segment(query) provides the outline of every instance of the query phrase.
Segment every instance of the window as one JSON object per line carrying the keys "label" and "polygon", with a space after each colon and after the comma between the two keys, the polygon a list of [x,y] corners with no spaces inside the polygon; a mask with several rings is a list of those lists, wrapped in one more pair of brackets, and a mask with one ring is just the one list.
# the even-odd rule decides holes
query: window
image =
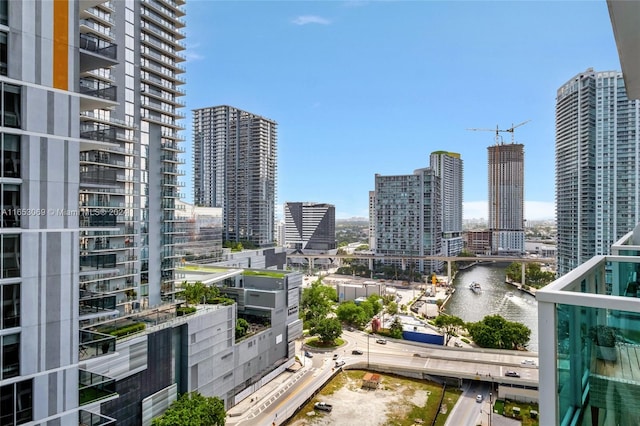
{"label": "window", "polygon": [[20,136],[11,134],[0,134],[1,138],[1,153],[2,157],[0,162],[1,168],[0,173],[0,177],[20,178],[21,175],[20,170]]}
{"label": "window", "polygon": [[2,227],[20,227],[20,219],[21,215],[15,213],[20,207],[20,186],[15,184],[1,184],[2,200],[2,204],[0,208],[2,208]]}
{"label": "window", "polygon": [[[7,75],[8,70],[7,63],[8,65],[7,59],[8,55],[7,50],[7,34],[3,32],[0,32],[0,75]],[[0,11],[0,20],[1,18],[1,10]],[[0,0],[0,5],[2,1]],[[1,9],[1,5],[0,8]]]}
{"label": "window", "polygon": [[3,336],[2,337],[2,351],[0,357],[0,361],[2,366],[1,377],[3,379],[14,377],[19,375],[19,353],[20,351],[19,334],[12,334]]}
{"label": "window", "polygon": [[27,423],[33,419],[33,411],[32,390],[33,384],[32,380],[25,381],[11,384],[0,387],[0,425],[17,425]]}
{"label": "window", "polygon": [[6,127],[21,128],[21,87],[8,84],[2,84],[2,90],[3,94],[2,99],[2,125]]}
{"label": "window", "polygon": [[1,329],[16,327],[20,326],[20,284],[7,284],[0,287],[2,304],[1,308],[0,327]]}
{"label": "window", "polygon": [[2,278],[12,278],[20,276],[20,235],[7,235],[5,234],[0,236],[0,247],[2,254],[1,262],[2,274]]}
{"label": "window", "polygon": [[4,25],[8,25],[8,6],[9,0],[0,0],[0,24]]}

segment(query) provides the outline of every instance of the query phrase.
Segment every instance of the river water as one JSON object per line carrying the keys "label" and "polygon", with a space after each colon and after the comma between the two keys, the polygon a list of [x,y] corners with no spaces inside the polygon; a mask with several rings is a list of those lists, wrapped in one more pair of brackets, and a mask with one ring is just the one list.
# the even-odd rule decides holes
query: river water
{"label": "river water", "polygon": [[[527,349],[533,352],[538,352],[538,327],[537,302],[533,296],[505,283],[505,269],[507,265],[500,266],[493,265],[476,265],[466,270],[458,272],[454,282],[455,291],[446,305],[445,312],[459,317],[467,322],[476,322],[482,320],[485,316],[498,314],[508,320],[522,323],[531,329],[531,336]],[[482,292],[476,293],[469,289],[469,284],[475,281],[481,283]]]}

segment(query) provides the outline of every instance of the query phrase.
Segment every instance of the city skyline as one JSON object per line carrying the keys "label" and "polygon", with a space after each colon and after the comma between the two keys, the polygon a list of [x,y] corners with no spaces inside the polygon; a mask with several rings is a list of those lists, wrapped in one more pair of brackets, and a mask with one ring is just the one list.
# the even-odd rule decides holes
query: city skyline
{"label": "city skyline", "polygon": [[[429,153],[439,149],[460,153],[465,163],[464,194],[464,218],[487,218],[487,147],[496,143],[492,132],[470,132],[467,128],[510,128],[513,124],[532,120],[515,131],[515,141],[525,145],[525,219],[554,218],[554,92],[568,77],[589,67],[604,70],[619,70],[619,63],[605,3],[579,2],[446,3],[442,2],[283,2],[277,4],[248,2],[188,2],[187,87],[187,111],[216,104],[230,104],[279,122],[278,170],[276,212],[280,219],[285,201],[311,201],[335,204],[337,218],[368,217],[368,191],[373,187],[375,173],[390,175],[428,166]],[[190,184],[190,163],[185,164],[185,181]],[[511,135],[502,133],[506,143],[511,143]],[[192,140],[187,127],[186,141]]]}

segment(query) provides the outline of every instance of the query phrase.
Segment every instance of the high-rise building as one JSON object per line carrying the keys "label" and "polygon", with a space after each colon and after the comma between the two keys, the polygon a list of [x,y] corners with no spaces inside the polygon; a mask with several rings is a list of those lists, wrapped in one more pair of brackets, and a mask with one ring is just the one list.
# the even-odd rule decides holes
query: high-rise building
{"label": "high-rise building", "polygon": [[[441,255],[442,248],[440,179],[431,168],[417,169],[413,174],[389,176],[375,175],[375,195],[371,197],[375,202],[375,253],[400,256],[406,255],[425,256]],[[418,272],[427,273],[441,270],[443,265],[442,261],[433,260],[429,261],[420,260],[416,265]],[[384,262],[400,265],[404,262],[398,261]]]}
{"label": "high-rise building", "polygon": [[[633,365],[640,344],[637,331],[640,323],[640,225],[630,226],[626,233],[611,245],[609,254],[598,254],[589,259],[583,259],[590,250],[595,253],[605,232],[597,230],[600,226],[608,228],[610,232],[618,232],[616,221],[638,220],[637,205],[628,203],[627,192],[634,191],[637,196],[638,171],[629,165],[626,156],[637,158],[637,107],[640,96],[640,65],[637,44],[639,33],[636,17],[640,14],[640,3],[607,0],[608,7],[624,75],[624,83],[618,72],[595,72],[591,69],[577,75],[559,90],[556,108],[556,140],[558,224],[558,247],[560,251],[561,222],[563,231],[563,254],[558,253],[560,279],[537,292],[539,330],[551,330],[540,335],[540,425],[563,425],[640,424],[640,383],[626,366]],[[618,197],[605,194],[619,191],[625,200],[615,206]],[[627,170],[627,175],[617,173],[616,162],[622,162],[621,168]],[[570,247],[581,256],[571,258]],[[614,224],[601,219],[605,212]],[[594,235],[589,239],[587,223]],[[605,181],[610,188],[599,188]],[[560,198],[573,196],[568,202]],[[571,217],[572,204],[576,212]]]}
{"label": "high-rise building", "polygon": [[285,230],[285,246],[298,250],[310,250],[325,251],[335,250],[337,246],[335,230],[335,206],[323,203],[299,202],[287,202],[284,206]]}
{"label": "high-rise building", "polygon": [[524,145],[513,143],[509,144],[498,143],[488,147],[488,193],[489,227],[492,237],[491,249],[493,253],[514,254],[524,253]]}
{"label": "high-rise building", "polygon": [[430,167],[440,179],[441,187],[440,195],[441,199],[440,201],[442,224],[442,254],[445,256],[456,256],[462,251],[464,244],[462,236],[463,228],[462,224],[463,212],[463,163],[460,154],[443,151],[436,151],[430,154]]}
{"label": "high-rise building", "polygon": [[369,249],[375,253],[376,247],[376,241],[375,234],[376,236],[375,228],[376,230],[375,199],[375,191],[369,191],[369,198],[368,196],[369,204],[368,208],[369,216]]}
{"label": "high-rise building", "polygon": [[224,224],[224,240],[236,242],[248,241],[260,247],[274,246],[276,169],[277,165],[277,122],[233,107],[223,105],[193,110],[194,203],[198,205],[223,208]]}
{"label": "high-rise building", "polygon": [[[76,1],[14,2],[4,0],[0,2],[2,61],[0,65],[0,89],[3,93],[1,147],[3,205],[2,262],[2,328],[17,331],[1,336],[3,346],[0,413],[1,424],[19,424],[30,421],[68,424],[110,422],[95,409],[89,413],[83,409],[98,397],[106,404],[118,397],[114,379],[98,373],[88,349],[103,348],[99,355],[113,355],[116,338],[91,331],[97,325],[130,312],[133,303],[139,308],[173,299],[175,244],[173,221],[178,186],[179,118],[182,51],[183,0],[145,0],[137,2]],[[20,266],[25,259],[32,261],[27,269]]]}
{"label": "high-rise building", "polygon": [[615,71],[596,72],[591,68],[573,77],[558,89],[556,101],[556,198],[557,222],[558,274],[563,275],[596,255],[609,254],[610,246],[632,228],[640,218],[640,166],[637,161],[640,150],[640,144],[636,130],[640,124],[639,111],[640,101],[627,99],[622,73]]}
{"label": "high-rise building", "polygon": [[0,308],[0,343],[2,347],[0,361],[0,424],[37,423],[44,419],[65,424],[78,423],[78,394],[63,389],[77,389],[78,371],[78,241],[79,227],[78,196],[79,177],[78,158],[87,145],[80,140],[80,109],[85,100],[77,93],[80,74],[76,62],[78,58],[78,10],[65,2],[16,2],[5,0],[0,2],[0,137],[2,208],[0,243],[2,251],[0,286],[2,304]]}

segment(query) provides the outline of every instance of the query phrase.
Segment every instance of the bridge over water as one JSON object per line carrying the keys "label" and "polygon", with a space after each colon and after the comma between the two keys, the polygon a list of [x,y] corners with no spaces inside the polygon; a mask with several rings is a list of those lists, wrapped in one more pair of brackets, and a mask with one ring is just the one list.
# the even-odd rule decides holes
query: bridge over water
{"label": "bridge over water", "polygon": [[526,275],[525,271],[527,263],[535,263],[556,264],[556,258],[500,256],[477,256],[473,257],[453,256],[417,255],[397,255],[368,253],[358,254],[343,254],[291,253],[287,255],[287,259],[306,259],[310,271],[313,270],[315,260],[323,259],[338,260],[338,265],[341,264],[342,259],[351,259],[368,260],[370,270],[374,269],[374,261],[379,260],[401,260],[402,270],[405,270],[408,262],[439,260],[447,263],[447,283],[451,283],[452,275],[452,262],[479,262],[504,263],[521,262],[522,268],[523,286],[526,280]]}

